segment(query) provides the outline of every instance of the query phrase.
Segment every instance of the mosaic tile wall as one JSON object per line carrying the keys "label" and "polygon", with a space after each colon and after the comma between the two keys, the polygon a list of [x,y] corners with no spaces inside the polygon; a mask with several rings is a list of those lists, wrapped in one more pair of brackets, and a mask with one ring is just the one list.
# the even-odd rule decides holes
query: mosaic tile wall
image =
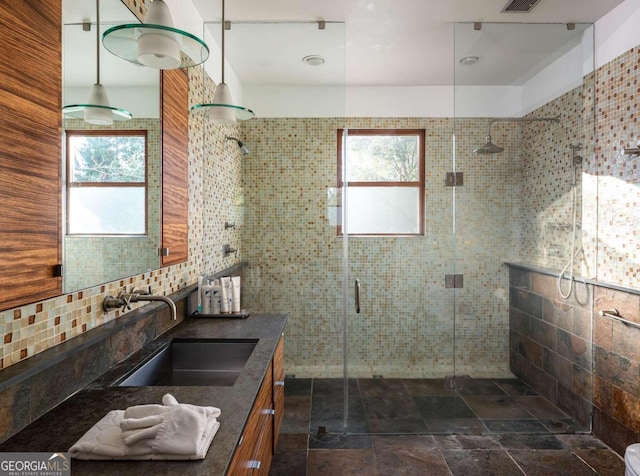
{"label": "mosaic tile wall", "polygon": [[160,119],[134,118],[134,119],[117,123],[110,127],[90,125],[79,119],[65,119],[62,126],[66,130],[90,130],[94,129],[135,130],[147,130],[147,134],[148,220],[149,228],[147,237],[84,237],[66,236],[64,244],[65,262],[65,275],[64,284],[66,293],[80,290],[97,283],[104,283],[123,276],[130,276],[158,267],[159,259],[157,253],[160,242],[160,165],[159,161],[160,149]]}
{"label": "mosaic tile wall", "polygon": [[584,147],[575,153],[583,158],[577,177],[577,204],[578,214],[575,250],[583,249],[576,257],[576,274],[606,283],[633,289],[640,289],[640,235],[637,229],[640,222],[640,174],[638,157],[624,157],[619,153],[623,147],[635,147],[640,139],[637,74],[640,63],[640,53],[634,48],[585,77],[583,85],[536,110],[531,116],[561,116],[561,126],[548,138],[531,136],[532,126],[523,127],[522,143],[527,145],[523,161],[523,261],[540,266],[561,270],[569,262],[571,245],[572,159],[570,144],[580,144]]}
{"label": "mosaic tile wall", "polygon": [[[241,202],[241,154],[235,142],[224,141],[226,135],[239,135],[239,126],[214,126],[207,124],[205,119],[193,117],[189,121],[189,256],[187,262],[122,279],[68,294],[52,299],[0,312],[0,334],[3,340],[0,346],[0,368],[4,368],[34,355],[80,334],[118,318],[122,314],[117,311],[105,315],[101,306],[104,295],[117,295],[125,286],[152,287],[155,294],[170,294],[196,282],[199,275],[210,274],[224,269],[241,260],[241,254],[223,259],[221,250],[224,243],[238,244],[240,250],[240,227],[224,232],[224,223],[230,219],[229,208],[219,203],[227,204],[226,196],[235,197],[239,202],[230,202],[236,205]],[[201,102],[205,88],[208,99],[212,97],[215,86],[207,76],[204,82],[201,68],[191,68],[189,72],[190,78],[190,104]],[[133,304],[134,309],[143,304]]]}
{"label": "mosaic tile wall", "polygon": [[600,68],[597,73],[596,130],[596,147],[595,151],[597,180],[590,193],[597,196],[598,206],[592,211],[598,214],[590,221],[596,229],[588,230],[591,236],[597,237],[597,264],[596,277],[600,281],[640,290],[640,158],[620,156],[622,147],[635,147],[640,140],[638,72],[640,65],[640,48],[636,47]]}
{"label": "mosaic tile wall", "polygon": [[[508,152],[480,162],[471,152],[483,139],[488,119],[456,120],[457,170],[465,173],[465,187],[455,189],[445,186],[445,173],[452,170],[453,119],[347,119],[259,119],[243,124],[243,134],[253,153],[244,159],[244,183],[246,206],[243,242],[249,267],[246,274],[247,306],[266,312],[290,312],[286,346],[287,372],[307,376],[338,376],[342,374],[342,243],[327,215],[331,203],[327,193],[336,183],[336,129],[345,126],[353,128],[424,128],[426,132],[426,233],[424,237],[399,238],[353,238],[349,243],[349,254],[352,264],[348,286],[351,293],[353,278],[361,279],[363,313],[349,312],[350,374],[419,377],[451,375],[455,351],[456,373],[483,376],[509,376],[507,351],[508,327],[508,275],[501,262],[517,259],[518,229],[519,203],[503,197],[515,194],[520,178],[514,131],[504,142]],[[453,272],[465,274],[465,288],[456,290],[444,290],[444,276]],[[457,206],[455,251],[452,239],[454,194]],[[453,346],[454,330],[457,344]]]}
{"label": "mosaic tile wall", "polygon": [[[593,75],[588,75],[581,86],[567,93],[535,111],[526,117],[560,117],[560,124],[549,128],[547,134],[538,134],[543,123],[524,123],[522,130],[523,158],[522,207],[522,261],[538,266],[561,270],[570,262],[573,236],[575,236],[574,249],[576,253],[574,269],[577,276],[595,277],[595,253],[587,232],[592,226],[589,216],[598,204],[590,194],[592,172],[594,168],[593,141]],[[573,225],[575,206],[575,235]]]}

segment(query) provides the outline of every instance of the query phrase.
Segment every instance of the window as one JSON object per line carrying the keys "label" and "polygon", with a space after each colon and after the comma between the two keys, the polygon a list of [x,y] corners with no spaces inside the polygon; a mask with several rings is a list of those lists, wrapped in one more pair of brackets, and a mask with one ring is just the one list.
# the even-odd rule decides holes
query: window
{"label": "window", "polygon": [[67,235],[147,235],[147,153],[147,131],[81,130],[83,131],[67,131]]}
{"label": "window", "polygon": [[[338,228],[338,234],[342,233],[344,224],[349,235],[398,236],[424,235],[424,168],[425,158],[424,147],[425,135],[424,130],[405,130],[347,129],[338,131],[338,187],[343,187],[343,182],[347,183],[345,202],[346,219]],[[346,157],[343,162],[343,151]]]}

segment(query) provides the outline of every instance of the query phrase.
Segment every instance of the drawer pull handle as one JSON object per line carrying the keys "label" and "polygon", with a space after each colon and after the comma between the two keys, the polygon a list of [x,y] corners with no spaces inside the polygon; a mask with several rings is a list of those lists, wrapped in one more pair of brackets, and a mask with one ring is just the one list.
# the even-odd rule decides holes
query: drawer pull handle
{"label": "drawer pull handle", "polygon": [[251,469],[260,469],[261,463],[260,461],[256,460],[252,460],[248,462],[247,466]]}
{"label": "drawer pull handle", "polygon": [[275,415],[275,410],[273,409],[267,409],[263,411],[263,414],[271,415]]}
{"label": "drawer pull handle", "polygon": [[239,443],[238,441],[238,446],[241,446],[243,442],[244,437],[243,434],[240,438]]}
{"label": "drawer pull handle", "polygon": [[285,382],[283,381],[275,381],[275,386],[283,386],[281,387],[285,386]]}

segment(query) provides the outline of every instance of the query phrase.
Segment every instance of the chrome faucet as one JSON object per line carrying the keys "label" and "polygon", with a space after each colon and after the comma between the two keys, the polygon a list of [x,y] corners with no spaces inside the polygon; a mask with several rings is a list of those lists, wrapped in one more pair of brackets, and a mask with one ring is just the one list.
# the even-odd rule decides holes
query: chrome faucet
{"label": "chrome faucet", "polygon": [[150,290],[148,291],[138,290],[134,287],[130,292],[120,292],[116,298],[108,294],[103,301],[103,309],[105,313],[109,312],[114,309],[122,307],[122,311],[131,310],[130,304],[133,303],[145,301],[160,301],[166,303],[170,308],[172,320],[177,320],[177,312],[175,304],[171,299],[165,296],[157,295],[153,295]]}

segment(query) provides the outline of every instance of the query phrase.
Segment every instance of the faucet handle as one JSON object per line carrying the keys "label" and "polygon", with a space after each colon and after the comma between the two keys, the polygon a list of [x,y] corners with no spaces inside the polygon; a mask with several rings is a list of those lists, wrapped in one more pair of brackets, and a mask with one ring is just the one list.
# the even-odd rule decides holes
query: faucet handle
{"label": "faucet handle", "polygon": [[141,290],[143,289],[137,290],[135,292],[136,294],[144,296],[151,295],[153,294],[151,286],[148,286],[146,290]]}
{"label": "faucet handle", "polygon": [[131,300],[131,299],[134,295],[135,288],[131,290],[133,291],[129,293],[122,292],[119,294],[119,298],[121,301],[123,308],[122,306],[122,311],[125,312],[126,310],[130,310],[132,309],[130,304]]}

